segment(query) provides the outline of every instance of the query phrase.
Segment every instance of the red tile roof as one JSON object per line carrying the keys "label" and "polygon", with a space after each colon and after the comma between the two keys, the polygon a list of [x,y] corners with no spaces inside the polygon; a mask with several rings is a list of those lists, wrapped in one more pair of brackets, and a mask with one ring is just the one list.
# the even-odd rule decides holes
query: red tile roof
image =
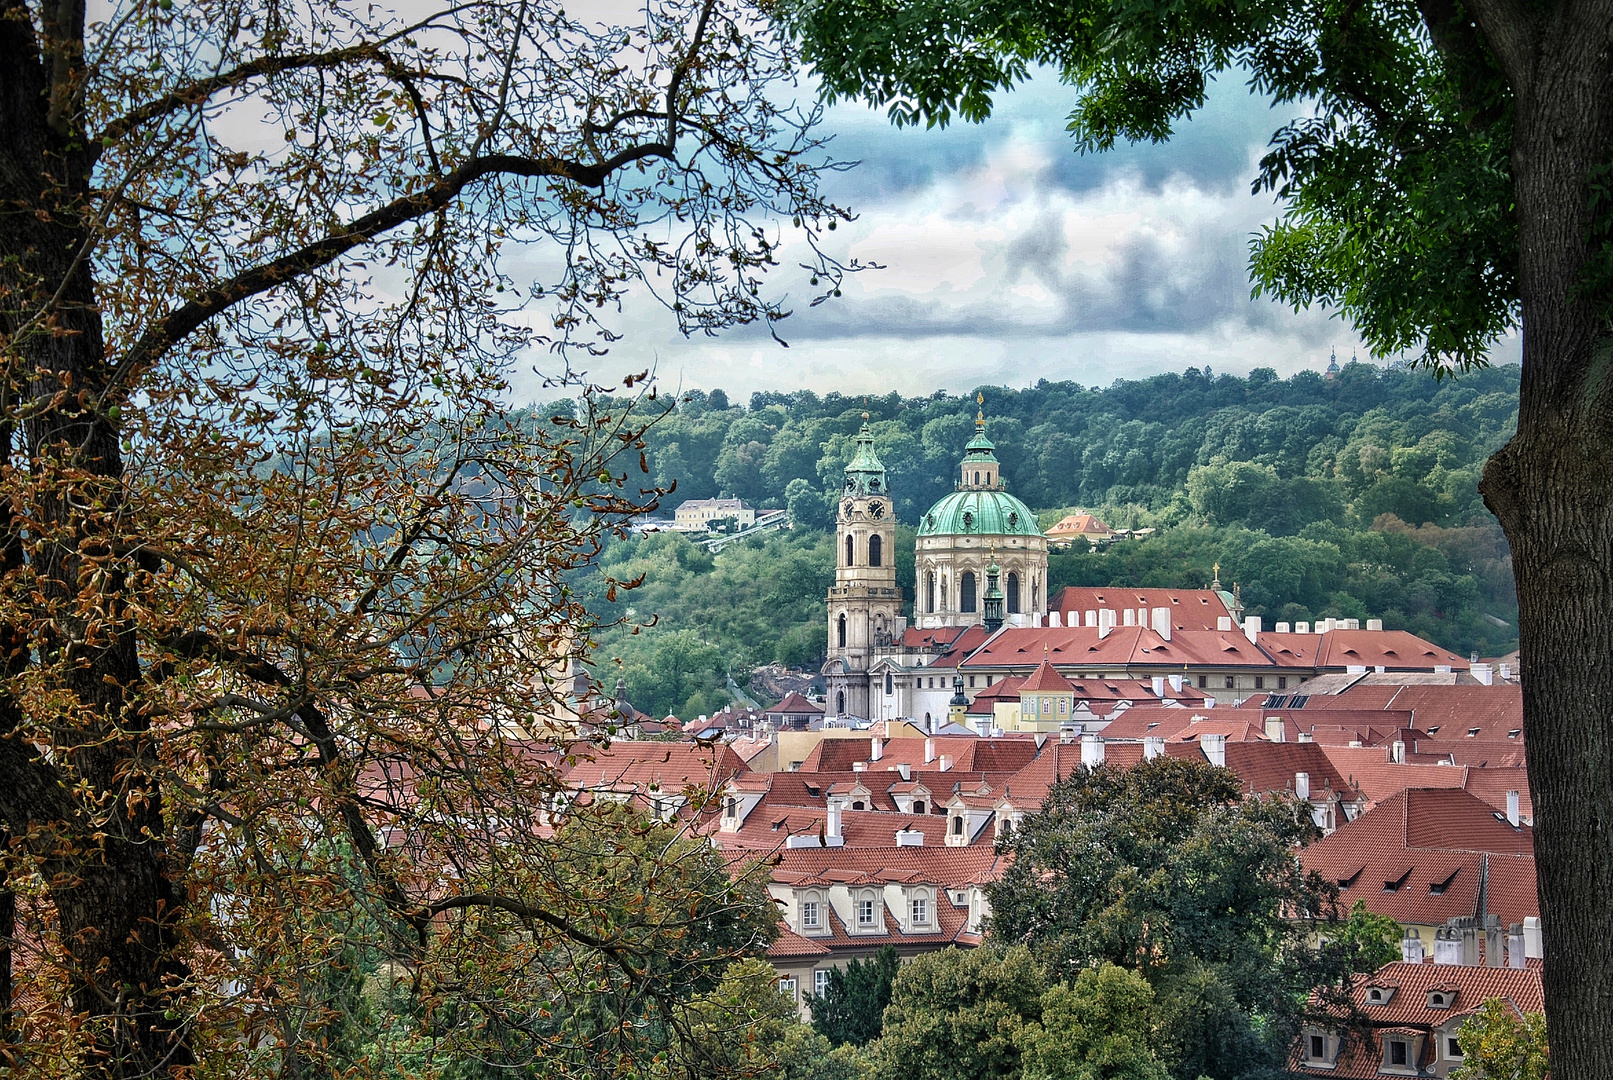
{"label": "red tile roof", "polygon": [[1257,636],[1260,644],[1281,666],[1345,669],[1352,665],[1363,666],[1369,670],[1379,665],[1389,670],[1431,670],[1438,666],[1467,667],[1468,661],[1406,631],[1394,630],[1353,630],[1335,629],[1322,634],[1307,634],[1263,632]]}
{"label": "red tile roof", "polygon": [[1085,611],[1105,609],[1115,610],[1164,607],[1171,608],[1173,629],[1192,629],[1216,631],[1219,618],[1230,618],[1231,614],[1222,598],[1214,590],[1135,589],[1116,587],[1079,587],[1070,586],[1060,590],[1053,598],[1049,609],[1083,620]]}
{"label": "red tile roof", "polygon": [[1020,692],[1073,692],[1075,688],[1072,683],[1057,672],[1050,661],[1046,657],[1021,684],[1019,688]]}
{"label": "red tile roof", "polygon": [[1060,667],[1159,667],[1162,673],[1180,671],[1185,665],[1227,667],[1272,667],[1272,660],[1238,631],[1175,630],[1169,643],[1148,627],[1120,625],[1101,638],[1098,627],[1014,627],[1003,630],[990,643],[970,656],[964,667],[1029,670],[1045,656]]}
{"label": "red tile roof", "polygon": [[777,704],[764,711],[769,714],[797,714],[815,716],[823,714],[824,709],[810,701],[796,691],[791,691]]}
{"label": "red tile roof", "polygon": [[1521,686],[1510,683],[1498,683],[1491,686],[1443,685],[1413,685],[1401,686],[1367,685],[1352,687],[1337,695],[1312,697],[1305,707],[1307,712],[1321,708],[1388,709],[1411,712],[1413,719],[1410,725],[1428,733],[1431,739],[1460,742],[1470,738],[1477,741],[1505,741],[1520,745],[1524,737]]}
{"label": "red tile roof", "polygon": [[726,745],[708,747],[690,743],[616,741],[605,750],[594,747],[579,748],[576,761],[561,765],[565,785],[574,789],[589,789],[678,792],[690,787],[700,790],[714,790],[733,775],[745,771],[745,763]]}
{"label": "red tile roof", "polygon": [[1509,826],[1489,805],[1463,791],[1451,789],[1414,789],[1398,793],[1300,852],[1303,865],[1340,885],[1340,906],[1347,908],[1359,898],[1370,910],[1403,923],[1442,924],[1452,917],[1475,915],[1479,906],[1479,878],[1485,876],[1484,909],[1510,924],[1539,914],[1531,830],[1527,825]]}

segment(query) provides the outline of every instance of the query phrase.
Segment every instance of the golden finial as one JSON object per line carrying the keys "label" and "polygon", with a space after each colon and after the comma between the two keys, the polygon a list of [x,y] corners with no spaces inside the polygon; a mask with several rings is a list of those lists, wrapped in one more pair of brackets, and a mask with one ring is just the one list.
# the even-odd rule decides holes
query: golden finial
{"label": "golden finial", "polygon": [[870,414],[866,411],[861,414],[862,418],[865,422],[869,420]]}
{"label": "golden finial", "polygon": [[977,404],[978,406],[976,422],[977,429],[983,431],[985,426],[985,422],[983,414],[983,400],[984,402],[983,392],[977,392]]}

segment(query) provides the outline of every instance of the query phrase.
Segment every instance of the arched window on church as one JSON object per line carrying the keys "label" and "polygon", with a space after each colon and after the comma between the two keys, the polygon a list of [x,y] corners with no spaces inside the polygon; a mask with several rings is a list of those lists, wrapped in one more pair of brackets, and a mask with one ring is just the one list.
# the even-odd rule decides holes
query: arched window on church
{"label": "arched window on church", "polygon": [[882,538],[877,533],[870,537],[868,545],[868,566],[873,567],[880,567],[882,563]]}
{"label": "arched window on church", "polygon": [[845,695],[843,691],[837,691],[836,700],[836,715],[844,715],[845,711]]}
{"label": "arched window on church", "polygon": [[845,539],[845,565],[849,567],[854,565],[854,549],[855,551],[854,537],[848,535]]}
{"label": "arched window on church", "polygon": [[890,696],[893,692],[893,675],[888,670],[885,674],[885,682],[884,693]]}
{"label": "arched window on church", "polygon": [[980,483],[981,475],[979,471],[975,471],[973,475],[973,482],[977,487]]}
{"label": "arched window on church", "polygon": [[1017,572],[1010,571],[1007,577],[1006,602],[1008,614],[1016,614],[1021,612],[1020,595],[1020,581]]}
{"label": "arched window on church", "polygon": [[845,648],[847,644],[847,622],[845,613],[841,613],[838,617],[837,624],[837,640],[839,648]]}
{"label": "arched window on church", "polygon": [[934,571],[929,571],[926,576],[927,606],[927,613],[933,613],[936,611],[936,581]]}
{"label": "arched window on church", "polygon": [[974,572],[966,571],[960,579],[960,613],[974,613],[976,609],[976,582]]}

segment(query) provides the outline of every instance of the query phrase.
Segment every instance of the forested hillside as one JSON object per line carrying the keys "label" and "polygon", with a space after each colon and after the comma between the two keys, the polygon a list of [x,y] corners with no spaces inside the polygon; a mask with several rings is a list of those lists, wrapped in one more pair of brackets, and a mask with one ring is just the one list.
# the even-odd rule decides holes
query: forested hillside
{"label": "forested hillside", "polygon": [[[1219,561],[1223,583],[1238,582],[1250,612],[1274,620],[1373,616],[1463,652],[1497,655],[1516,647],[1516,605],[1505,541],[1476,492],[1483,461],[1510,435],[1515,424],[1518,368],[1504,367],[1437,381],[1425,374],[1351,363],[1332,381],[1308,371],[1283,380],[1265,368],[1242,378],[1194,370],[1095,389],[1044,381],[1025,389],[985,387],[987,425],[1010,489],[1042,513],[1044,528],[1070,508],[1090,509],[1114,527],[1155,528],[1151,537],[1053,557],[1049,584],[1202,586]],[[608,633],[605,653],[622,659],[640,707],[703,711],[722,700],[721,676],[773,660],[808,665],[823,653],[821,601],[832,572],[831,526],[834,494],[865,411],[890,477],[899,520],[910,524],[952,486],[955,467],[974,426],[975,392],[919,398],[757,394],[743,407],[719,391],[693,393],[648,433],[650,468],[658,484],[678,484],[664,511],[685,499],[735,494],[757,505],[789,505],[796,533],[711,556],[672,535],[615,542],[603,560],[617,578],[646,572],[646,586],[601,608],[660,620],[652,630]],[[901,569],[911,587],[911,541],[903,541]]]}

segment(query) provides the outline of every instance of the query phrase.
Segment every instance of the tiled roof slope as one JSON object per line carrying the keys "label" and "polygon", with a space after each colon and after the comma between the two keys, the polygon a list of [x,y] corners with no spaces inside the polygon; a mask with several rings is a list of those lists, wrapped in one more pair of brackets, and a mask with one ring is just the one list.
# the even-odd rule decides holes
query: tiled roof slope
{"label": "tiled roof slope", "polygon": [[1516,742],[1522,738],[1523,717],[1520,685],[1498,683],[1491,686],[1364,685],[1353,687],[1329,698],[1314,697],[1307,703],[1306,711],[1321,707],[1332,708],[1409,710],[1414,718],[1413,726],[1441,741],[1485,740],[1508,740],[1509,732],[1519,732],[1510,740]]}
{"label": "tiled roof slope", "polygon": [[1049,608],[1066,614],[1065,623],[1071,623],[1070,615],[1082,620],[1086,611],[1103,609],[1120,610],[1127,609],[1167,607],[1171,609],[1171,622],[1174,629],[1216,630],[1219,618],[1230,618],[1231,614],[1221,597],[1213,590],[1136,589],[1113,587],[1083,587],[1067,586],[1055,594]]}
{"label": "tiled roof slope", "polygon": [[562,765],[564,780],[568,787],[578,788],[678,792],[690,786],[698,790],[714,790],[730,777],[745,770],[745,763],[726,745],[708,747],[690,743],[616,741],[605,750],[595,747],[579,748],[575,762]]}
{"label": "tiled roof slope", "polygon": [[765,710],[766,713],[775,714],[779,713],[815,716],[823,714],[824,709],[810,701],[796,691],[790,691],[781,701]]}
{"label": "tiled roof slope", "polygon": [[1528,825],[1510,826],[1487,804],[1463,791],[1446,789],[1404,790],[1300,852],[1303,865],[1339,885],[1344,909],[1361,899],[1371,911],[1403,922],[1437,926],[1456,916],[1474,916],[1480,907],[1479,882],[1485,876],[1483,908],[1509,924],[1539,914],[1531,831]]}

